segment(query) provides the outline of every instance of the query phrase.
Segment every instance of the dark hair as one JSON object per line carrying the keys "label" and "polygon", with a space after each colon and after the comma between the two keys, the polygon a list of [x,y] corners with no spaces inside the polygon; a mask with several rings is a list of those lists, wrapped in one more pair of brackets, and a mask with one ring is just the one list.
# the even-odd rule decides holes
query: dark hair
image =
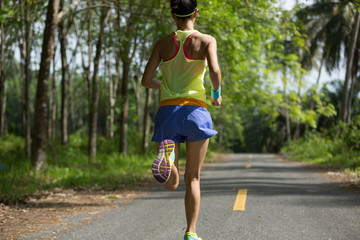
{"label": "dark hair", "polygon": [[[171,0],[170,2],[170,6],[173,13],[177,15],[187,15],[192,13],[196,10],[197,6],[197,0]],[[181,19],[186,19],[191,17],[191,14],[190,16],[184,17],[177,17]]]}

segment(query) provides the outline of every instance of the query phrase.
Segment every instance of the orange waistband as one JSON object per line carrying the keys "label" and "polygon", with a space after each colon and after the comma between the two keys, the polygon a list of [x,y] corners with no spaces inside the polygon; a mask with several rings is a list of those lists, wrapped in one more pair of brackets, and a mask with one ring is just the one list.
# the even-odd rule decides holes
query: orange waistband
{"label": "orange waistband", "polygon": [[206,109],[207,109],[207,107],[206,103],[202,101],[197,99],[187,98],[173,98],[175,99],[170,99],[162,100],[160,103],[159,107],[171,105],[187,105],[200,106]]}

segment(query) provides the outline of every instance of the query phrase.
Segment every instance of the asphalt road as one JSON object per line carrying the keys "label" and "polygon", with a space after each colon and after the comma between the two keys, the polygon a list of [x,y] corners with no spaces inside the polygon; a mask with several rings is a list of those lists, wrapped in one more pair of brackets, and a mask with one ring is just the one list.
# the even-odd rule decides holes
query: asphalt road
{"label": "asphalt road", "polygon": [[[205,240],[263,240],[274,239],[278,240],[333,239],[356,240],[360,239],[360,193],[340,188],[331,184],[319,174],[303,167],[300,164],[277,160],[275,155],[259,155],[239,154],[230,156],[227,161],[214,164],[203,169],[201,177],[201,184],[202,196],[200,213],[197,226],[197,233]],[[183,229],[186,225],[183,203],[184,191],[184,186],[182,183],[175,192],[168,192],[159,187],[150,191],[131,202],[109,212],[89,223],[79,224],[68,232],[56,235],[56,239],[69,240],[117,239],[122,240],[178,240],[183,239]],[[29,235],[24,239],[32,239],[36,235]]]}

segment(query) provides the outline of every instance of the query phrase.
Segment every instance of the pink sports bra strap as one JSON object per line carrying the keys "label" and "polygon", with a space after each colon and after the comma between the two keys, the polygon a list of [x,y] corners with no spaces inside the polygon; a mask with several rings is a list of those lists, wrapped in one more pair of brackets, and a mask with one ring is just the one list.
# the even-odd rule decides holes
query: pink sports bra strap
{"label": "pink sports bra strap", "polygon": [[172,36],[174,40],[176,47],[177,51],[179,47],[176,36],[174,32],[172,32]]}
{"label": "pink sports bra strap", "polygon": [[192,33],[188,38],[188,39],[183,49],[185,55],[187,59],[192,60],[196,60],[190,56],[187,51],[188,47],[189,44],[192,37],[193,37],[194,33]]}
{"label": "pink sports bra strap", "polygon": [[179,44],[178,44],[176,36],[174,32],[172,32],[172,35],[176,48],[175,54],[170,58],[163,61],[169,61],[173,59],[177,54],[179,50]]}

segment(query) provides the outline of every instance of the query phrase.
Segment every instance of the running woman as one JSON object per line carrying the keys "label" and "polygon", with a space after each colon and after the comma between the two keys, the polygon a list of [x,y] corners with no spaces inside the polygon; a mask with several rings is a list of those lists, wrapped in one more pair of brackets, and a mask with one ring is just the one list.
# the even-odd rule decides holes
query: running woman
{"label": "running woman", "polygon": [[[185,198],[185,208],[187,227],[184,240],[201,240],[196,233],[196,223],[200,206],[200,173],[206,154],[210,137],[214,136],[217,132],[212,129],[212,120],[206,105],[206,91],[203,85],[204,75],[208,64],[212,88],[211,93],[211,102],[213,106],[220,106],[222,101],[221,92],[221,75],[217,55],[217,46],[215,38],[209,35],[201,33],[193,28],[198,12],[196,0],[171,0],[170,4],[172,15],[178,30],[157,41],[145,69],[142,80],[142,85],[147,88],[160,89],[160,105],[155,118],[155,128],[152,141],[157,142],[158,155],[153,164],[153,172],[155,179],[164,184],[165,189],[175,190],[179,183],[178,163],[180,143],[186,143],[186,163],[184,179],[186,187]],[[154,76],[157,68],[160,64],[163,77],[162,81],[156,80]]]}

